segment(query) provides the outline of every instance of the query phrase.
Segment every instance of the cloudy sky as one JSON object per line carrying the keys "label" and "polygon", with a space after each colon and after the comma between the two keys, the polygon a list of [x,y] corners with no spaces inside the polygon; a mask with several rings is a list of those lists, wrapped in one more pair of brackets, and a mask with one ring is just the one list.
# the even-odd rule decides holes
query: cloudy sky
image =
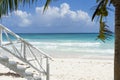
{"label": "cloudy sky", "polygon": [[[13,31],[17,33],[94,33],[98,32],[99,28],[99,26],[96,20],[92,22],[91,19],[92,14],[94,10],[94,6],[96,6],[95,1],[97,0],[90,0],[92,1],[84,0],[57,0],[53,2],[52,2],[47,11],[43,14],[43,6],[45,2],[41,0],[34,5],[29,7],[30,6],[21,7],[15,12],[13,12],[7,16],[1,18],[3,19],[0,22],[2,24],[6,26],[12,30]],[[111,30],[114,31],[114,11],[111,11],[106,19],[107,20],[107,24],[109,25]],[[111,7],[113,10],[115,9]]]}

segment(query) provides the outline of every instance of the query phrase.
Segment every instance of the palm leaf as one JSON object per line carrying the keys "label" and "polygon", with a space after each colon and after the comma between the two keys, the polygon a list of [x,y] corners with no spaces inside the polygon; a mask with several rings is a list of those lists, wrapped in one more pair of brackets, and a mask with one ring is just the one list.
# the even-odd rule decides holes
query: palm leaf
{"label": "palm leaf", "polygon": [[94,13],[93,12],[92,21],[93,21],[95,17],[96,16],[98,11],[99,11],[100,6],[103,4],[104,0],[102,0],[98,5]]}
{"label": "palm leaf", "polygon": [[103,41],[104,42],[106,41],[104,40],[110,39],[110,36],[112,36],[112,32],[109,30],[109,26],[107,26],[105,22],[106,16],[108,16],[108,10],[110,10],[110,8],[108,8],[109,1],[113,1],[111,0],[96,0],[97,4],[98,3],[97,7],[94,12],[92,18],[92,22],[94,20],[96,16],[99,16],[99,25],[100,23],[99,27],[100,25],[99,34],[97,37],[97,39],[99,39]]}
{"label": "palm leaf", "polygon": [[51,0],[47,0],[45,4],[43,12],[47,9],[49,4],[50,4]]}
{"label": "palm leaf", "polygon": [[109,30],[108,27],[105,22],[100,22],[100,25],[99,34],[97,38],[103,41],[104,43],[106,39],[110,38],[111,35],[112,37],[112,31]]}
{"label": "palm leaf", "polygon": [[30,5],[38,1],[36,0],[0,0],[0,18],[4,15],[8,15],[8,13],[12,13],[10,12],[17,10],[19,5],[22,4],[23,6],[27,4]]}

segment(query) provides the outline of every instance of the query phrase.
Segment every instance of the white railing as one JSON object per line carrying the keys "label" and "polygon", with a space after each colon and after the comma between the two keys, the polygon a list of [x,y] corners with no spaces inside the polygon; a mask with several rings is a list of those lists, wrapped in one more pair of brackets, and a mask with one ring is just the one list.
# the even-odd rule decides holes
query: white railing
{"label": "white railing", "polygon": [[[45,76],[46,78],[46,80],[49,80],[49,59],[53,60],[52,59],[52,58],[39,49],[34,46],[28,42],[24,40],[24,39],[17,35],[7,28],[0,24],[0,48],[6,51],[23,62],[30,66],[42,77]],[[4,38],[7,40],[3,40],[3,36],[4,34]]]}

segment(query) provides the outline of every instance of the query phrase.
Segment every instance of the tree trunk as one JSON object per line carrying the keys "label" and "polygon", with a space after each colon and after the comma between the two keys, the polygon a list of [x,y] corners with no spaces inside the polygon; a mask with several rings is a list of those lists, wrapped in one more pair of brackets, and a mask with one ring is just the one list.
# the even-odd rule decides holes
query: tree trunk
{"label": "tree trunk", "polygon": [[115,2],[114,1],[115,11],[115,50],[114,63],[114,80],[120,80],[120,0],[114,0]]}

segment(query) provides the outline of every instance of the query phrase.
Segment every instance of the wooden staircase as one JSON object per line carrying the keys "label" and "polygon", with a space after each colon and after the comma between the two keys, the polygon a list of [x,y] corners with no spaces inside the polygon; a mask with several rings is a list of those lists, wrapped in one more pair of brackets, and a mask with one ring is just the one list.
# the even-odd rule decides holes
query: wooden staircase
{"label": "wooden staircase", "polygon": [[6,56],[1,56],[0,59],[0,63],[8,68],[13,71],[17,73],[22,77],[24,77],[29,80],[41,80],[41,77],[40,76],[36,76],[33,72],[26,72],[27,67],[22,66],[18,64],[16,63],[18,62],[13,61],[9,61],[9,58]]}
{"label": "wooden staircase", "polygon": [[[9,59],[11,58],[6,55],[4,56],[0,55],[0,63],[8,68],[13,71],[20,75],[28,80],[49,80],[49,60],[52,60],[52,58],[39,49],[34,46],[20,37],[4,26],[2,25],[0,25],[0,48],[9,54],[16,58],[23,63],[27,65],[27,66],[18,64],[16,61],[12,61]],[[31,70],[28,70],[28,66],[30,69]],[[6,39],[5,41],[3,38],[3,37]]]}

